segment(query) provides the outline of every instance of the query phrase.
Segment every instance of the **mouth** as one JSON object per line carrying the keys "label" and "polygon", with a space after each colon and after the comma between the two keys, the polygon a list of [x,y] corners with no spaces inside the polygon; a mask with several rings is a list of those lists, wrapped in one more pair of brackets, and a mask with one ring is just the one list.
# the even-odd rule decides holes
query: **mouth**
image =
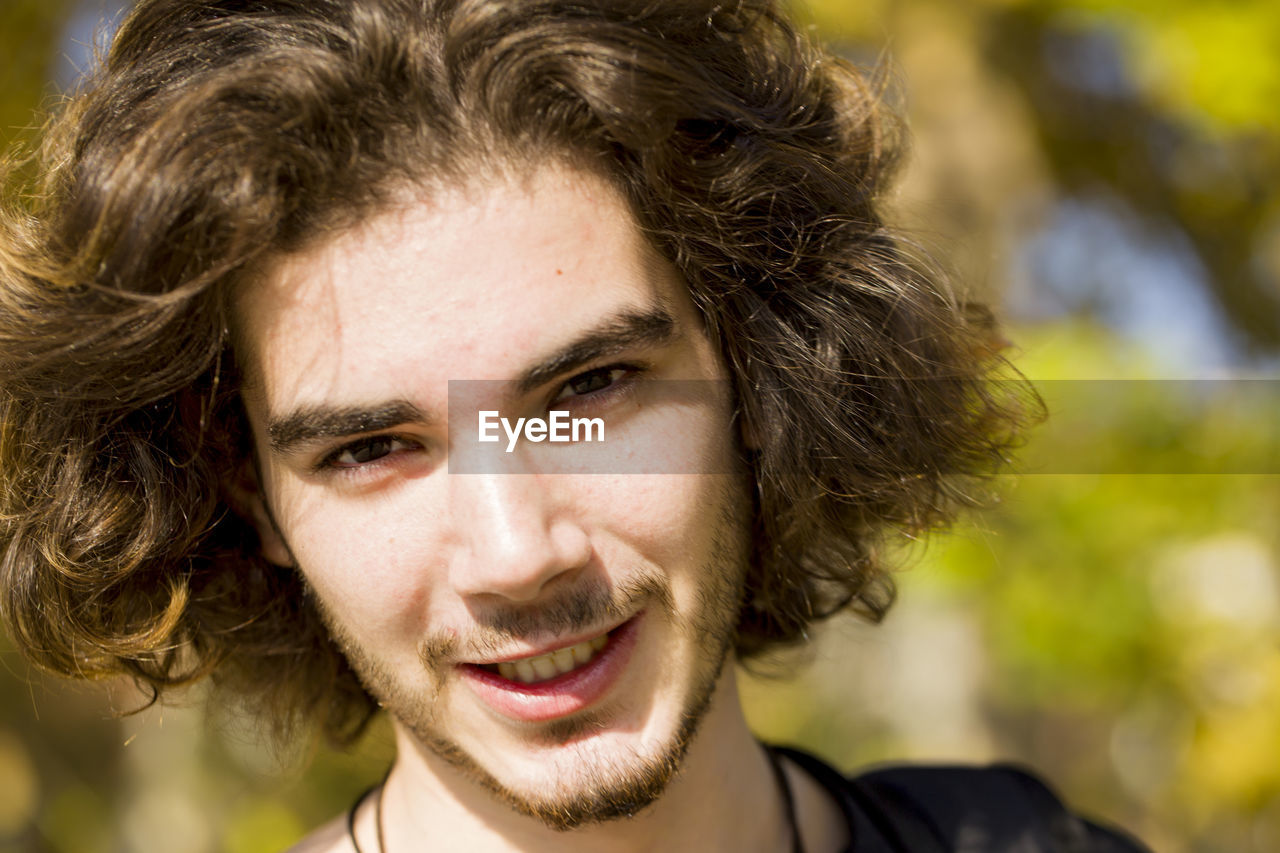
{"label": "mouth", "polygon": [[534,684],[547,681],[562,675],[568,674],[590,663],[607,645],[612,632],[607,632],[588,640],[538,655],[491,664],[476,664],[479,669],[498,675],[508,680],[526,684]]}
{"label": "mouth", "polygon": [[637,640],[644,614],[640,613],[618,626],[600,635],[527,657],[484,663],[466,663],[459,666],[460,673],[476,695],[494,711],[510,719],[523,722],[542,722],[580,711],[598,702],[609,692],[625,670]]}

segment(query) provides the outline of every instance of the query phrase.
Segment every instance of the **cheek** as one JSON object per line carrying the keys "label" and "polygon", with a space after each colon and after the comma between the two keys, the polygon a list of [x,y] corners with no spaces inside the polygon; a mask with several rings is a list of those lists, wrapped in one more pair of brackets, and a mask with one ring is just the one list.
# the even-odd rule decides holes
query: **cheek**
{"label": "cheek", "polygon": [[280,523],[301,571],[332,614],[360,634],[381,635],[390,632],[422,632],[435,578],[440,575],[434,559],[439,552],[432,526],[424,520],[434,517],[428,512],[407,512],[405,502],[412,498],[411,488],[417,482],[377,498],[345,499],[304,488],[297,489],[292,495],[282,495]]}
{"label": "cheek", "polygon": [[[700,567],[712,559],[717,541],[738,516],[739,500],[735,495],[740,479],[730,475],[625,475],[614,478],[609,488],[599,488],[589,496],[594,518],[592,523],[597,539],[635,553],[642,561],[674,575],[682,565]],[[617,564],[607,553],[603,555],[607,564]]]}
{"label": "cheek", "polygon": [[[703,395],[710,389],[721,393],[720,398],[676,399],[653,407],[632,422],[633,433],[644,447],[658,448],[663,464],[653,466],[664,473],[636,473],[584,478],[585,490],[578,495],[577,509],[598,541],[616,540],[616,547],[634,552],[642,561],[670,575],[685,574],[714,562],[716,547],[730,545],[727,539],[745,531],[749,502],[746,473],[736,458],[726,384],[700,382],[691,384],[671,383],[671,388],[689,388]],[[608,566],[624,565],[606,550],[602,554]],[[631,435],[623,435],[623,446],[629,449]]]}

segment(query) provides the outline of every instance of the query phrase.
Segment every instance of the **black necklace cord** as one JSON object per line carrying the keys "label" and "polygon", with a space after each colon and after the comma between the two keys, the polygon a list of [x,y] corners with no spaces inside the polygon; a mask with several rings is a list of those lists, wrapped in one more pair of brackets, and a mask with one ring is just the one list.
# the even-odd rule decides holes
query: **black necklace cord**
{"label": "black necklace cord", "polygon": [[377,853],[385,853],[382,811],[383,790],[391,771],[390,767],[382,780],[364,791],[347,812],[347,833],[352,846],[356,853],[364,853],[357,839],[355,832],[355,823],[358,811],[369,798],[376,795],[374,807],[375,811],[375,817],[376,835],[378,847]]}
{"label": "black necklace cord", "polygon": [[[783,803],[783,809],[789,828],[792,843],[791,847],[792,853],[806,853],[799,829],[792,790],[778,755],[768,747],[764,747],[771,768]],[[383,815],[383,792],[390,770],[382,781],[364,791],[349,810],[347,816],[347,827],[349,839],[356,853],[364,853],[358,842],[355,832],[355,824],[357,813],[367,799],[376,794],[374,807],[377,844],[377,853],[386,853],[384,836]]]}
{"label": "black necklace cord", "polygon": [[792,853],[806,853],[800,832],[792,790],[779,756],[771,747],[763,746],[774,774],[780,794],[782,798],[784,812],[790,829]]}

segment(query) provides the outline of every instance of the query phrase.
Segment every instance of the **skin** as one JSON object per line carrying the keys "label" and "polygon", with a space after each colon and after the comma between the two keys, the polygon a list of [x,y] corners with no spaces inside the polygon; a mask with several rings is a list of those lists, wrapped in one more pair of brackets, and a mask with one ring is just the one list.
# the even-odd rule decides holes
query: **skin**
{"label": "skin", "polygon": [[[393,716],[399,754],[381,802],[387,850],[788,850],[786,822],[771,771],[743,719],[728,655],[746,560],[747,482],[739,467],[724,369],[676,272],[647,245],[621,197],[599,177],[547,163],[518,179],[507,175],[405,203],[277,264],[239,296],[236,319],[248,375],[244,394],[259,461],[260,491],[246,499],[270,560],[301,569],[333,632],[369,690]],[[606,690],[582,707],[538,721],[517,719],[486,701],[470,667],[556,648],[619,626],[629,624],[633,644]],[[528,443],[511,455],[475,442],[475,410],[530,417],[558,407],[606,419],[606,457]],[[842,841],[835,809],[810,781],[792,772],[803,829],[810,851],[837,850]],[[647,782],[652,803],[619,820],[598,805],[637,780]],[[351,850],[337,822],[304,841],[299,850]],[[373,808],[360,813],[356,832],[366,852],[377,849]],[[547,817],[579,809],[570,832]],[[673,779],[653,780],[662,765],[680,766]]]}

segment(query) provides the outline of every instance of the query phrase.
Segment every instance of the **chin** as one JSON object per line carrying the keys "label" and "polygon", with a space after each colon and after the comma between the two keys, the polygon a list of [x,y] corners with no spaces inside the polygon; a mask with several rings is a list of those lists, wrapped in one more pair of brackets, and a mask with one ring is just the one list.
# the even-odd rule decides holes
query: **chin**
{"label": "chin", "polygon": [[613,707],[636,707],[623,702],[529,727],[523,732],[510,732],[498,737],[474,737],[475,745],[450,740],[431,730],[412,732],[416,741],[471,783],[516,812],[560,832],[637,815],[661,797],[680,770],[687,753],[721,686],[726,653],[715,668],[707,667],[696,674],[684,695],[648,705],[646,718],[632,721],[614,715]]}
{"label": "chin", "polygon": [[537,820],[555,830],[565,831],[610,820],[635,816],[660,797],[677,774],[704,714],[683,715],[679,723],[663,737],[647,737],[636,731],[601,730],[598,719],[568,720],[549,726],[539,738],[541,742],[516,762],[510,762],[510,752],[503,770],[490,772],[471,756],[454,749],[434,750],[471,780],[518,813]]}

